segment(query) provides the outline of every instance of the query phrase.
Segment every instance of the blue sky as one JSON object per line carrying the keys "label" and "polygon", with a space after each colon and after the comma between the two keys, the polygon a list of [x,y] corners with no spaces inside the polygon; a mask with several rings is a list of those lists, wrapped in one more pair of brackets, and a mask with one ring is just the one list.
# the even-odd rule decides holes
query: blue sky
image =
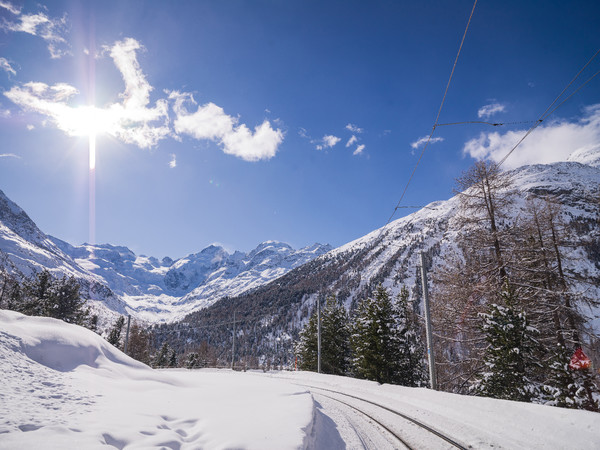
{"label": "blue sky", "polygon": [[[299,247],[318,242],[339,246],[386,224],[422,151],[417,141],[430,134],[473,2],[469,1],[438,2],[370,1],[86,1],[14,2],[0,0],[0,189],[25,209],[43,231],[75,244],[90,241],[126,245],[139,254],[180,257],[216,242],[228,248],[247,251],[270,238]],[[536,120],[589,58],[600,48],[600,6],[596,1],[566,2],[530,1],[482,2],[477,5],[439,122],[478,120],[508,122]],[[531,125],[519,124],[498,127],[475,125],[439,127],[401,204],[421,205],[451,196],[455,178],[477,158],[500,159]],[[565,159],[572,150],[600,143],[600,75],[565,103],[507,160],[506,167]],[[89,133],[96,133],[94,226],[90,232]],[[575,88],[600,69],[600,56],[583,72]],[[400,209],[394,218],[410,213],[411,209]]]}

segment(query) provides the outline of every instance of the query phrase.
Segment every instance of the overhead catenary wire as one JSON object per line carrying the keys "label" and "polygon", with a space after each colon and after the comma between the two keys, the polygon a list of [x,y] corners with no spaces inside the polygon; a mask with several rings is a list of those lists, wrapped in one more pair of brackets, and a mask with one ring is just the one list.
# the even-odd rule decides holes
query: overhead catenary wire
{"label": "overhead catenary wire", "polygon": [[414,168],[406,184],[398,202],[391,215],[382,229],[383,230],[392,220],[395,214],[399,208],[402,201],[420,163],[427,148],[432,139],[438,124],[439,118],[445,102],[458,60],[462,50],[466,37],[478,0],[475,0],[464,32],[461,41],[444,93],[441,103],[439,108],[430,134],[427,139]]}

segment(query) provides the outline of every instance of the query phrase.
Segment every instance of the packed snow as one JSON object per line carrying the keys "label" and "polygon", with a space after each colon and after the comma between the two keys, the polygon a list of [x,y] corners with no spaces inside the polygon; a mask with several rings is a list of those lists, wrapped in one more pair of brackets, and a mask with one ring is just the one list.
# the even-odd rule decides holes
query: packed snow
{"label": "packed snow", "polygon": [[0,367],[3,378],[0,388],[0,449],[58,448],[104,448],[108,445],[119,448],[162,448],[181,449],[204,448],[290,449],[303,448],[355,448],[351,430],[344,428],[342,417],[324,402],[318,403],[314,386],[352,394],[393,408],[424,422],[474,448],[600,448],[600,414],[528,404],[436,392],[423,388],[410,388],[305,372],[233,372],[229,370],[154,370],[128,357],[91,331],[50,318],[28,317],[12,311],[0,311]]}

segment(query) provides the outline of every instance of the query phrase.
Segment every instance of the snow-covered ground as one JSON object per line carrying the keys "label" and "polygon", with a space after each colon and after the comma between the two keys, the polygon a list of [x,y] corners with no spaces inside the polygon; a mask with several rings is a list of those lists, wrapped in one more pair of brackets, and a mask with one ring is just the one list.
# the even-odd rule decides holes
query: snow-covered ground
{"label": "snow-covered ground", "polygon": [[[168,448],[172,449],[227,448],[283,449],[302,448],[358,448],[365,443],[365,438],[352,439],[356,427],[345,418],[349,413],[340,403],[322,396],[337,391],[378,403],[423,422],[472,448],[546,448],[583,449],[600,448],[600,414],[505,401],[456,395],[303,372],[240,373],[224,370],[153,370],[131,359],[90,331],[49,318],[33,318],[9,311],[0,312],[0,449],[58,448],[62,449],[119,448]],[[430,448],[424,439],[419,447]]]}

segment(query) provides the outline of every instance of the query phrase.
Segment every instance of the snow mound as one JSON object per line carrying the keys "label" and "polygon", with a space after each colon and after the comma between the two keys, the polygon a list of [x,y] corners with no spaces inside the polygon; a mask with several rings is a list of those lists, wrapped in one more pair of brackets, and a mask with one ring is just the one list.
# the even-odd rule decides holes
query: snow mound
{"label": "snow mound", "polygon": [[3,333],[19,337],[21,352],[35,362],[57,371],[69,372],[82,365],[97,369],[101,367],[107,369],[113,364],[118,364],[143,370],[149,368],[143,364],[127,356],[92,331],[54,319],[42,317],[28,317],[12,311],[1,311],[0,316],[0,325]]}
{"label": "snow mound", "polygon": [[130,358],[89,330],[50,318],[28,317],[16,312],[0,310],[0,372],[3,378],[0,387],[0,449],[99,449],[108,446],[131,449],[163,448],[180,449],[216,448],[279,449],[301,448],[308,432],[312,428],[314,405],[311,396],[305,389],[280,380],[272,380],[229,371],[154,370]]}

